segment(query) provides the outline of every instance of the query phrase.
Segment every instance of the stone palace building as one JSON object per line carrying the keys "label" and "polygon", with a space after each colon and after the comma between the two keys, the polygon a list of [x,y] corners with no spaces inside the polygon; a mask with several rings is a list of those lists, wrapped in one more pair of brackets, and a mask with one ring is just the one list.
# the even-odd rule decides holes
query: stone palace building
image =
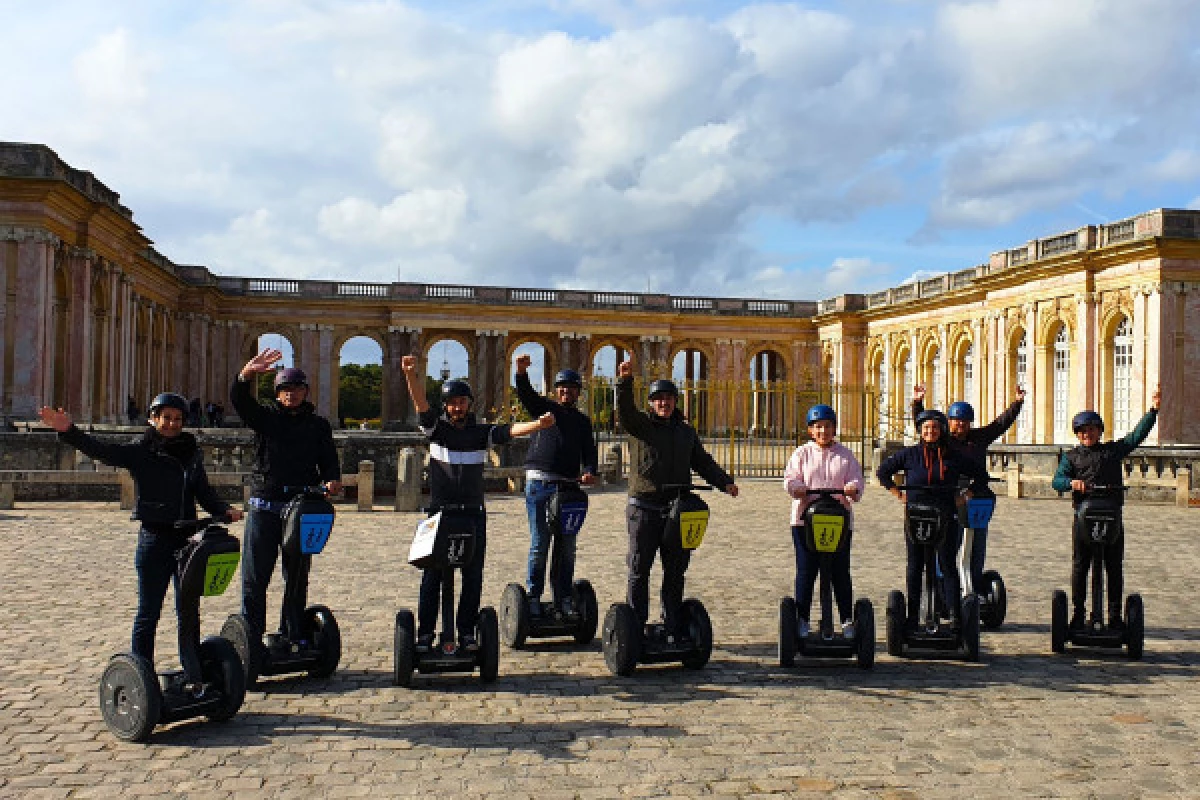
{"label": "stone palace building", "polygon": [[[122,420],[129,397],[141,408],[160,389],[206,400],[225,398],[234,372],[252,355],[262,334],[279,334],[292,345],[296,364],[309,374],[318,411],[336,419],[339,352],[349,338],[366,335],[383,348],[383,421],[399,428],[411,420],[399,358],[412,352],[427,360],[435,343],[453,339],[468,349],[470,375],[483,408],[504,408],[514,350],[525,342],[543,345],[546,373],[569,366],[590,374],[596,353],[607,345],[633,354],[645,377],[656,377],[685,360],[688,380],[700,384],[792,385],[828,392],[839,403],[849,392],[870,393],[872,413],[846,402],[842,426],[885,437],[895,435],[914,382],[927,384],[935,406],[966,398],[988,420],[1009,403],[1018,384],[1029,388],[1029,403],[1008,442],[1051,445],[1071,441],[1070,416],[1081,408],[1097,408],[1116,434],[1128,430],[1145,408],[1156,383],[1166,398],[1163,416],[1149,443],[1200,444],[1200,418],[1186,398],[1200,394],[1200,212],[1161,209],[1109,224],[1086,227],[998,251],[983,265],[870,294],[849,294],[816,302],[681,296],[620,292],[221,276],[202,266],[176,264],[158,251],[114,192],[88,172],[70,167],[46,146],[0,142],[0,417],[31,420],[41,405],[60,405],[85,422]],[[751,426],[739,408],[716,408],[713,428]]]}

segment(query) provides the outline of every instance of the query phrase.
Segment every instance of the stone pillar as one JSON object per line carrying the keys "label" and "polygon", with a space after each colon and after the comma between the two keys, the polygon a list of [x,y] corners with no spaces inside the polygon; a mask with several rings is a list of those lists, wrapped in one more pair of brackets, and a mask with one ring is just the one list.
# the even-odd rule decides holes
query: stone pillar
{"label": "stone pillar", "polygon": [[1098,339],[1098,305],[1093,292],[1084,292],[1075,294],[1075,335],[1071,350],[1071,409],[1099,408],[1099,387],[1100,371],[1098,361],[1100,346]]}
{"label": "stone pillar", "polygon": [[418,355],[418,370],[423,369],[423,360],[415,342],[421,329],[390,325],[386,334],[383,361],[382,392],[382,425],[384,430],[396,430],[414,426],[416,422],[415,415],[408,395],[407,384],[402,367],[402,358],[406,355]]}
{"label": "stone pillar", "polygon": [[[52,341],[52,318],[54,253],[60,242],[52,233],[34,229],[8,229],[0,247],[5,247],[8,255],[0,266],[8,273],[8,260],[15,255],[15,280],[13,286],[5,286],[5,292],[0,299],[7,306],[9,293],[15,300],[10,312],[15,319],[4,318],[4,328],[12,333],[11,345],[6,344],[12,355],[11,372],[4,387],[5,402],[0,411],[24,419],[33,419],[41,406],[51,401],[53,389],[53,362],[46,351],[47,343]],[[7,243],[14,240],[16,248]],[[0,358],[5,351],[0,349]]]}
{"label": "stone pillar", "polygon": [[334,325],[320,323],[317,327],[318,353],[317,382],[311,389],[317,393],[315,402],[317,413],[330,419],[331,423],[337,425],[337,398],[339,383],[338,365],[333,349]]}
{"label": "stone pillar", "polygon": [[[1170,326],[1171,300],[1164,296],[1164,285],[1156,282],[1144,286],[1146,317],[1146,331],[1145,335],[1146,361],[1145,376],[1141,392],[1133,395],[1135,406],[1135,419],[1149,408],[1155,387],[1169,388],[1170,368],[1170,359],[1174,352],[1173,339],[1174,332]],[[1162,430],[1160,420],[1145,441],[1145,445],[1156,445],[1163,441],[1164,435],[1173,435],[1169,421],[1167,433]]]}
{"label": "stone pillar", "polygon": [[416,511],[420,509],[422,494],[422,482],[421,478],[423,462],[423,451],[413,448],[402,448],[397,459],[397,474],[394,510],[398,512]]}
{"label": "stone pillar", "polygon": [[375,465],[373,461],[364,460],[359,462],[357,482],[357,507],[359,511],[373,511],[375,470]]}
{"label": "stone pillar", "polygon": [[310,392],[315,395],[320,392],[317,385],[320,369],[320,347],[318,325],[313,323],[303,323],[298,326],[300,333],[299,337],[300,341],[294,344],[293,363],[296,367],[304,371],[310,382]]}
{"label": "stone pillar", "polygon": [[118,375],[119,385],[115,413],[122,422],[128,423],[127,411],[127,400],[133,393],[133,384],[135,364],[134,356],[135,350],[134,336],[136,317],[136,308],[132,277],[122,273],[119,284],[122,312],[121,325],[118,331],[120,365]]}
{"label": "stone pillar", "polygon": [[[72,296],[67,325],[67,361],[70,366],[66,371],[66,409],[76,420],[93,421],[93,403],[92,392],[94,363],[93,344],[95,314],[92,297],[93,259],[91,252],[80,248],[73,248],[68,252],[67,268]],[[0,324],[0,337],[2,337],[2,324]],[[3,307],[0,303],[0,315]]]}
{"label": "stone pillar", "polygon": [[509,364],[507,356],[508,331],[493,331],[493,345],[494,359],[491,366],[491,399],[487,408],[489,418],[492,418],[491,409],[495,408],[498,414],[509,402]]}

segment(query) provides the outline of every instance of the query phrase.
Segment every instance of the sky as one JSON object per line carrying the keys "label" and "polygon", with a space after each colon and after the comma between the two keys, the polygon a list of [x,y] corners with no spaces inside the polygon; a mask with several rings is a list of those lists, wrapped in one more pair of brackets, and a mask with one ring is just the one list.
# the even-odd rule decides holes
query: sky
{"label": "sky", "polygon": [[884,288],[921,276],[983,264],[991,252],[1038,238],[1163,207],[1200,209],[1200,3],[1193,0],[871,0],[771,3],[718,0],[429,0],[405,3],[319,0],[230,0],[195,3],[0,0],[0,140],[42,142],[119,193],[157,249],[178,264],[202,264],[217,274],[598,289],[811,300]]}

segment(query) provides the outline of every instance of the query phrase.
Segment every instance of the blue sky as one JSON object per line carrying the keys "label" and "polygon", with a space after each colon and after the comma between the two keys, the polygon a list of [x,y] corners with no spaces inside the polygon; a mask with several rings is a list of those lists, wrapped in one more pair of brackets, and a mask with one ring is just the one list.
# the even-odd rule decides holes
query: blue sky
{"label": "blue sky", "polygon": [[160,251],[178,263],[201,264],[220,274],[645,290],[690,294],[813,299],[886,288],[919,274],[970,268],[999,248],[1158,207],[1200,207],[1200,4],[1190,0],[1003,0],[758,3],[694,0],[459,0],[453,3],[338,0],[250,0],[198,3],[0,0],[1,139],[43,143],[116,190]]}

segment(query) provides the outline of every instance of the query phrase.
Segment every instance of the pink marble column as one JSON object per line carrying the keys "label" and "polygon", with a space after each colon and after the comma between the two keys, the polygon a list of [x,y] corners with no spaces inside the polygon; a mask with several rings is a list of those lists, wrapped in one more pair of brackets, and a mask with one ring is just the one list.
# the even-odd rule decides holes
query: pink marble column
{"label": "pink marble column", "polygon": [[6,392],[10,406],[5,410],[17,418],[32,419],[42,405],[50,402],[53,389],[52,361],[47,355],[47,342],[52,342],[52,288],[54,252],[60,241],[51,234],[37,230],[26,230],[21,233],[16,249],[15,303],[12,310],[15,315],[12,344],[12,372]]}

